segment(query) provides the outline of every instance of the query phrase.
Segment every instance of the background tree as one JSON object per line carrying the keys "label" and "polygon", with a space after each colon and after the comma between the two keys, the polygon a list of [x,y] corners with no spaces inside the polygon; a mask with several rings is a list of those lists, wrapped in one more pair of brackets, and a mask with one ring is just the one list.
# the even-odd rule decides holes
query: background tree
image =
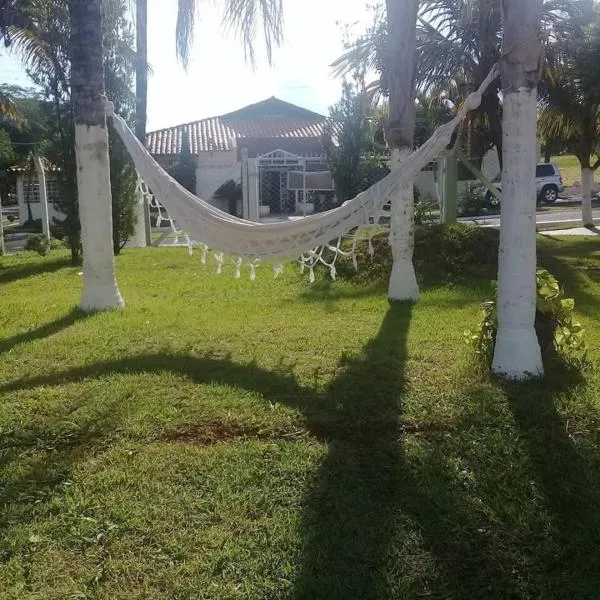
{"label": "background tree", "polygon": [[[31,126],[26,129],[28,146],[19,145],[31,151],[34,141],[39,151],[58,170],[54,172],[60,192],[54,203],[56,208],[66,216],[62,219],[54,219],[54,231],[65,235],[71,250],[73,262],[80,262],[81,243],[74,147],[74,125],[70,86],[70,63],[71,51],[68,7],[66,0],[32,3],[27,30],[10,27],[12,47],[25,59],[29,75],[41,90],[46,99],[43,103],[35,95],[12,92]],[[132,75],[133,71],[133,32],[129,21],[127,0],[103,0],[106,36],[105,55],[107,91],[125,118],[131,119],[134,102]],[[111,139],[111,184],[114,192],[112,198],[114,221],[114,251],[118,252],[133,230],[135,198],[134,193],[135,179],[130,159],[115,134]]]}
{"label": "background tree", "polygon": [[585,18],[572,18],[569,28],[555,32],[547,53],[547,64],[542,91],[539,130],[546,139],[559,140],[568,152],[576,156],[581,166],[582,200],[582,213],[584,225],[593,225],[592,205],[591,201],[594,173],[600,166],[600,63],[598,59],[600,52],[600,17],[591,4]]}
{"label": "background tree", "polygon": [[[132,25],[128,18],[128,6],[124,0],[104,0],[104,30],[105,82],[107,95],[113,103],[116,110],[130,125],[134,125],[136,110],[136,96],[133,91],[134,83],[135,65],[132,59],[135,35]],[[143,227],[144,213],[140,211],[136,196],[137,175],[131,159],[118,134],[109,126],[109,147],[111,182],[113,229],[113,248],[116,256],[133,235],[138,224]]]}
{"label": "background tree", "polygon": [[187,127],[183,131],[181,151],[177,161],[169,171],[171,176],[190,192],[195,193],[196,189],[196,172],[197,162],[191,152],[189,134]]}
{"label": "background tree", "polygon": [[498,328],[492,369],[495,373],[509,379],[526,379],[544,374],[541,353],[534,326],[536,310],[536,188],[535,183],[537,132],[537,91],[542,65],[542,45],[540,39],[542,0],[502,0],[504,34],[501,67],[503,102],[504,161],[502,176],[503,185],[498,286]]}
{"label": "background tree", "polygon": [[[500,60],[502,35],[501,2],[497,0],[420,0],[417,33],[417,57],[416,82],[418,91],[437,98],[444,96],[451,99],[456,107],[480,86],[494,64]],[[501,82],[498,78],[483,95],[481,106],[469,114],[460,128],[461,143],[466,154],[476,163],[480,163],[485,153],[496,146],[502,163],[502,105],[499,95]],[[373,22],[362,35],[347,45],[345,52],[333,64],[334,72],[340,75],[350,72],[359,64],[366,65],[369,71],[375,71],[379,76],[369,87],[374,95],[389,93],[385,56],[387,29],[384,10],[374,9]],[[542,21],[545,32],[565,30],[571,17],[582,14],[590,0],[546,0],[543,6]]]}
{"label": "background tree", "polygon": [[336,196],[340,203],[353,198],[365,189],[365,181],[370,170],[374,167],[375,155],[373,145],[373,133],[371,123],[371,105],[366,95],[360,92],[357,85],[346,81],[342,87],[342,96],[339,102],[330,108],[330,118],[327,122],[323,138],[323,142],[327,163],[334,180]]}

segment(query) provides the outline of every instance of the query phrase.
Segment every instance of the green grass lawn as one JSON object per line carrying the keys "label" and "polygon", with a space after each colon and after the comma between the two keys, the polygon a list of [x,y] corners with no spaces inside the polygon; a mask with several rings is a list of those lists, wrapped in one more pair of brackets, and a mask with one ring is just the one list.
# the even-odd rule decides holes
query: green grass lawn
{"label": "green grass lawn", "polygon": [[[560,169],[564,182],[566,186],[571,186],[575,183],[581,183],[581,169],[580,164],[576,156],[570,155],[563,155],[561,156],[556,156],[552,157],[552,162],[556,164]],[[600,184],[600,171],[595,171],[595,182]]]}
{"label": "green grass lawn", "polygon": [[542,262],[563,280],[585,326],[591,367],[581,373],[550,359],[546,381],[512,386],[476,374],[462,333],[479,320],[478,304],[492,294],[488,277],[472,283],[428,284],[418,305],[387,305],[384,285],[320,281],[311,287],[292,267],[277,281],[264,270],[255,283],[213,274],[183,249],[126,250],[117,260],[120,286],[128,305],[125,312],[85,316],[73,310],[80,294],[81,275],[59,251],[44,259],[28,255],[0,258],[0,597],[4,600],[226,600],[479,599],[594,599],[600,591],[600,240],[582,239],[540,240]]}

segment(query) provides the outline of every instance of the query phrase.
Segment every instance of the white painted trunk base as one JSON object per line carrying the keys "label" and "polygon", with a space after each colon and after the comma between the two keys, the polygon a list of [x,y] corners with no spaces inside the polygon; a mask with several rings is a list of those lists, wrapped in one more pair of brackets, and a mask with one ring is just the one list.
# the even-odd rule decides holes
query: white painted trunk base
{"label": "white painted trunk base", "polygon": [[[397,197],[393,198],[391,204],[391,216],[389,241],[391,246],[393,259],[393,266],[388,289],[388,298],[392,301],[418,301],[420,294],[413,264],[414,242],[414,205],[413,182],[411,181],[403,185]],[[392,168],[399,164],[411,151],[407,149],[392,149]]]}
{"label": "white painted trunk base", "polygon": [[124,302],[119,291],[116,280],[113,247],[110,171],[108,156],[108,137],[106,128],[99,126],[76,125],[75,132],[79,205],[83,251],[83,270],[84,286],[80,306],[83,311],[103,311],[124,308]]}
{"label": "white painted trunk base", "polygon": [[582,192],[582,218],[584,226],[594,226],[592,208],[592,192],[594,180],[594,170],[587,168],[581,168]]}
{"label": "white painted trunk base", "polygon": [[503,131],[503,198],[501,212],[501,230],[497,303],[498,317],[498,330],[492,368],[495,374],[511,380],[524,380],[543,375],[542,357],[534,326],[536,309],[536,231],[535,226],[536,200],[535,177],[536,160],[537,100],[536,89],[521,88],[517,93],[507,94],[504,98]]}
{"label": "white painted trunk base", "polygon": [[128,246],[136,248],[141,248],[146,247],[145,207],[144,205],[143,198],[137,197],[138,201],[135,206],[134,211],[136,222],[133,233],[128,243]]}

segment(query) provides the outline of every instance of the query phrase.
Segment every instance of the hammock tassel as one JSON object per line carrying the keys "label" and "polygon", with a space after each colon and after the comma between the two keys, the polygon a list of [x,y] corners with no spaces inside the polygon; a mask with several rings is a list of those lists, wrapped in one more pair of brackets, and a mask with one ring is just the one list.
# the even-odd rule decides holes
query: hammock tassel
{"label": "hammock tassel", "polygon": [[223,263],[224,261],[224,257],[223,253],[215,253],[215,258],[217,262],[217,274],[222,274]]}
{"label": "hammock tassel", "polygon": [[240,256],[235,263],[236,267],[235,278],[236,279],[240,279],[241,277],[241,270],[243,262],[243,260]]}

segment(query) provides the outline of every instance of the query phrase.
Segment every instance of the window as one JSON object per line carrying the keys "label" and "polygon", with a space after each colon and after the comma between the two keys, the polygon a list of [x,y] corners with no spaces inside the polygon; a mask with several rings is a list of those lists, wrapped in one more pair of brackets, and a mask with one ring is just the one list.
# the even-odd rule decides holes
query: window
{"label": "window", "polygon": [[[37,178],[25,179],[23,186],[24,194],[24,199],[26,203],[40,203],[39,186]],[[47,175],[46,180],[46,187],[48,202],[53,203],[58,200],[60,200],[60,193],[57,178],[51,175]]]}
{"label": "window", "polygon": [[536,177],[550,177],[555,175],[554,167],[550,164],[544,164],[540,165],[537,165],[536,172]]}

